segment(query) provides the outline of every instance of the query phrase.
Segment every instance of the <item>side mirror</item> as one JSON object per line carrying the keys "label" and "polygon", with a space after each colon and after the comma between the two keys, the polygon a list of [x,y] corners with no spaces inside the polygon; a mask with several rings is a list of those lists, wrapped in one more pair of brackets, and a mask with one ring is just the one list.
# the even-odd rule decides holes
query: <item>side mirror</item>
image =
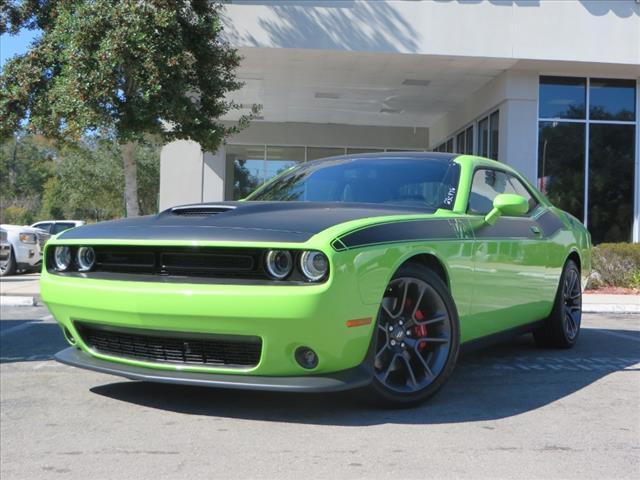
{"label": "side mirror", "polygon": [[485,223],[493,226],[501,215],[518,216],[526,214],[529,208],[527,200],[522,196],[515,194],[498,194],[493,201],[493,208],[485,217]]}

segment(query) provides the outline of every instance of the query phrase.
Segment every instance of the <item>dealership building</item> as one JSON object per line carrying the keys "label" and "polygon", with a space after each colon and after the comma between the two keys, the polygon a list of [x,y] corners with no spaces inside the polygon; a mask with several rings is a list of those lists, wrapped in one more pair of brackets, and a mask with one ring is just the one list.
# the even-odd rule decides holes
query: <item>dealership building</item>
{"label": "dealership building", "polygon": [[470,153],[493,158],[518,169],[558,206],[572,213],[589,227],[595,241],[640,241],[640,0],[482,0],[384,1],[334,0],[232,1],[225,6],[226,36],[244,58],[237,73],[244,86],[230,97],[242,107],[222,120],[234,122],[255,104],[261,106],[260,116],[215,152],[203,151],[196,142],[178,141],[164,146],[161,157],[160,208],[195,202],[239,199],[288,166],[327,156],[401,150]]}

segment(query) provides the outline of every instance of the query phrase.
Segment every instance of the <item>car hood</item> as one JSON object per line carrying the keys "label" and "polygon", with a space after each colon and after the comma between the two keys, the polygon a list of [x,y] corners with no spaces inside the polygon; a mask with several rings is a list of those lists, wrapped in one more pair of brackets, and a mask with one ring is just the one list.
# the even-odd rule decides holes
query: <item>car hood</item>
{"label": "car hood", "polygon": [[4,230],[8,232],[32,233],[40,234],[47,233],[42,230],[28,226],[15,225],[4,224],[0,225],[0,229]]}
{"label": "car hood", "polygon": [[62,233],[56,238],[60,240],[81,239],[179,240],[227,241],[304,242],[317,233],[338,224],[364,218],[394,215],[414,215],[434,212],[421,208],[401,206],[349,203],[283,202],[221,202],[208,204],[187,205],[166,210],[157,215],[132,218],[83,226]]}

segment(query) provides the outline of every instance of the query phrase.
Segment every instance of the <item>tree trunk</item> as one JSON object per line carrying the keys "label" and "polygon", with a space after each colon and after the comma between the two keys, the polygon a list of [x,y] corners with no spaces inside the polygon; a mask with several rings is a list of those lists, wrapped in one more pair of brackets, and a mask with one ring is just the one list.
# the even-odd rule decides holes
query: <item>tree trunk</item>
{"label": "tree trunk", "polygon": [[135,156],[135,142],[128,142],[122,145],[122,149],[125,187],[124,188],[126,217],[134,217],[139,215],[137,184],[137,168]]}

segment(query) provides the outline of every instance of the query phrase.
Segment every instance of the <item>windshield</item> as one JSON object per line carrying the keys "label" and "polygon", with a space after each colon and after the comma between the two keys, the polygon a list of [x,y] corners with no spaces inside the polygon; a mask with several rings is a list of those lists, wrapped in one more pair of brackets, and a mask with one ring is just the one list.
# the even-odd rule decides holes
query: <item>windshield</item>
{"label": "windshield", "polygon": [[459,173],[459,165],[438,159],[418,158],[379,158],[340,158],[302,164],[284,173],[273,181],[264,185],[246,199],[253,201],[302,201],[325,202],[347,202],[403,205],[423,207],[431,209],[443,208],[452,209],[455,198]]}

